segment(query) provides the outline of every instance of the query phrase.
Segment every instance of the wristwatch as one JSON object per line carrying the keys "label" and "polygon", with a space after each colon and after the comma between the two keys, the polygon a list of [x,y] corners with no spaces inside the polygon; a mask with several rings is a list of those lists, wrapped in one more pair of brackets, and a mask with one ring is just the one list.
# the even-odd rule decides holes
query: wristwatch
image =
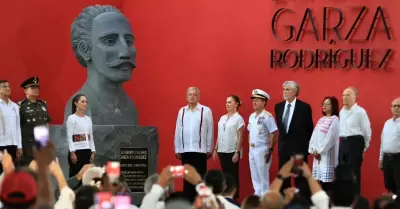
{"label": "wristwatch", "polygon": [[241,152],[237,150],[234,150],[236,151],[234,152],[239,154]]}
{"label": "wristwatch", "polygon": [[285,176],[284,178],[283,175],[282,176],[279,172],[276,176],[276,178],[282,180],[282,181],[285,180]]}

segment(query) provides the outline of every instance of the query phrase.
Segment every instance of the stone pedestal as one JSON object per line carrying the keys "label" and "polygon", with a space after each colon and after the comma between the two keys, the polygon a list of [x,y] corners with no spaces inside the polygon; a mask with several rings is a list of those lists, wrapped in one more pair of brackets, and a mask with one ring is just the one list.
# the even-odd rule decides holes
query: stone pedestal
{"label": "stone pedestal", "polygon": [[[130,176],[125,175],[128,182],[131,177],[136,181],[142,181],[147,176],[157,172],[158,162],[157,164],[159,146],[157,129],[154,127],[128,126],[100,125],[93,125],[93,132],[96,150],[96,155],[95,166],[101,166],[105,165],[107,161],[120,161],[121,148],[123,148],[123,161],[121,161],[121,171],[125,169],[122,166],[129,167],[128,170]],[[50,138],[55,144],[58,158],[65,176],[67,179],[69,174],[68,157],[69,148],[66,136],[66,127],[63,125],[50,125]],[[140,203],[144,195],[144,191],[140,189],[142,185],[138,185],[133,190],[132,203]],[[136,175],[136,170],[141,171],[140,175]],[[143,174],[143,170],[148,170],[148,173]],[[147,161],[147,169],[143,169]],[[138,184],[137,182],[132,184]]]}

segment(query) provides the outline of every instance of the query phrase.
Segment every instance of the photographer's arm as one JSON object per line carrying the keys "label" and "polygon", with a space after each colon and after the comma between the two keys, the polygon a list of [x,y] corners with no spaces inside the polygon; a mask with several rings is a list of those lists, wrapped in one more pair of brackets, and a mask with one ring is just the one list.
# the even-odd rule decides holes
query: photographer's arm
{"label": "photographer's arm", "polygon": [[279,192],[281,188],[282,184],[285,179],[290,177],[291,175],[291,170],[293,166],[294,162],[294,160],[292,157],[289,161],[284,164],[278,173],[276,177],[272,183],[271,184],[270,189],[271,191],[275,191]]}

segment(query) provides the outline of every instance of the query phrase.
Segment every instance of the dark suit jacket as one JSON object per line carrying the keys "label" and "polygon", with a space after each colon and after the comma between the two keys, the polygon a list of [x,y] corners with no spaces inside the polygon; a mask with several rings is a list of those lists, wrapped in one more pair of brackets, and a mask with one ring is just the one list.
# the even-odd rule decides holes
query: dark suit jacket
{"label": "dark suit jacket", "polygon": [[285,109],[286,101],[283,101],[275,105],[275,115],[279,132],[278,151],[279,157],[288,157],[294,154],[298,154],[302,153],[305,157],[308,156],[308,151],[309,141],[313,132],[314,126],[312,118],[312,111],[310,105],[296,98],[296,101],[293,114],[292,119],[289,125],[289,130],[287,134],[283,124],[283,114]]}

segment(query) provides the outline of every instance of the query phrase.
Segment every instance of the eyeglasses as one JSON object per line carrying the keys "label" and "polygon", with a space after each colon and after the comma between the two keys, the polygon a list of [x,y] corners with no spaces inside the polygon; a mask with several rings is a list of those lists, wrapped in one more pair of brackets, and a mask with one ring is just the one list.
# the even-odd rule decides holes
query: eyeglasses
{"label": "eyeglasses", "polygon": [[391,107],[396,108],[400,108],[400,105],[391,105]]}
{"label": "eyeglasses", "polygon": [[322,103],[322,106],[328,106],[332,104],[329,103]]}

